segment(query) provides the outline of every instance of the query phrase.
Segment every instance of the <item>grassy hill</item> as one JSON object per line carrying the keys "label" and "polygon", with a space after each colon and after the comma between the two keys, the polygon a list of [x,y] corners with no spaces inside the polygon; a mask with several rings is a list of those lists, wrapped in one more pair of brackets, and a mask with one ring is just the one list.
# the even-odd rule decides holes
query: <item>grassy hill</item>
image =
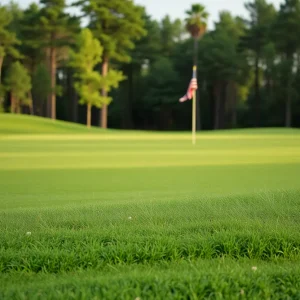
{"label": "grassy hill", "polygon": [[201,298],[222,299],[300,299],[300,293],[300,209],[300,139],[299,130],[277,129],[237,130],[199,133],[197,145],[191,146],[191,133],[160,133],[91,129],[79,125],[27,116],[0,115],[0,299],[197,299]]}
{"label": "grassy hill", "polygon": [[[91,134],[108,133],[120,134],[121,133],[145,135],[146,132],[140,131],[135,131],[121,130],[123,131],[109,129],[105,131],[97,127],[88,128],[84,125],[58,120],[52,120],[48,118],[26,115],[6,114],[0,113],[0,134],[83,134],[87,133]],[[260,128],[258,129],[238,129],[232,130],[210,131],[202,131],[197,134],[204,135],[261,135],[259,134],[267,135],[273,134],[288,135],[300,134],[300,129],[272,128]],[[154,132],[148,131],[147,134],[164,135],[168,134],[165,132]],[[189,132],[174,132],[171,136],[188,134]]]}
{"label": "grassy hill", "polygon": [[88,129],[86,126],[74,123],[56,120],[54,121],[50,119],[46,118],[39,117],[26,115],[0,114],[0,134],[22,134],[26,133],[33,134],[44,134],[49,133],[54,134],[67,133],[71,134],[72,133],[101,133],[101,128],[92,128]]}

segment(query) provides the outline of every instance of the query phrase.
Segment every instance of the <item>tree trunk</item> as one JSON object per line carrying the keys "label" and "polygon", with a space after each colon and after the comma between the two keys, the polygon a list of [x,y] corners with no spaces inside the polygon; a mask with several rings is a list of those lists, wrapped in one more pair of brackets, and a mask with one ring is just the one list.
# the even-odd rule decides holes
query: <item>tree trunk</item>
{"label": "tree trunk", "polygon": [[[103,104],[101,111],[101,118],[100,116],[101,123],[101,127],[106,130],[107,126],[108,108],[106,104]],[[106,57],[103,58],[102,69],[102,76],[105,77],[107,76],[108,70],[108,63],[109,65],[108,58]],[[107,97],[107,91],[104,87],[102,90],[102,95],[103,97]]]}
{"label": "tree trunk", "polygon": [[219,82],[218,82],[216,83],[215,84],[214,90],[215,102],[215,108],[214,125],[214,129],[216,130],[220,128],[220,115],[221,101],[221,97],[220,86],[221,86]]}
{"label": "tree trunk", "polygon": [[67,83],[67,88],[69,101],[69,105],[68,109],[69,111],[68,120],[73,122],[77,122],[78,118],[78,97],[76,91],[74,87],[74,76],[73,72],[71,68],[68,68]]}
{"label": "tree trunk", "polygon": [[51,101],[51,117],[52,119],[56,119],[56,90],[55,92],[56,86],[56,67],[57,69],[56,62],[56,50],[57,49],[53,48],[51,59],[51,80],[52,84]]}
{"label": "tree trunk", "polygon": [[[200,90],[196,91],[196,130],[201,130],[201,118],[200,101],[200,93],[199,91]],[[194,65],[197,66],[197,74],[198,72],[198,52],[199,38],[197,37],[195,38],[194,39]]]}
{"label": "tree trunk", "polygon": [[219,117],[219,129],[224,129],[226,126],[226,121],[227,109],[226,105],[228,100],[227,89],[228,91],[228,81],[223,81],[220,85],[220,98]]}
{"label": "tree trunk", "polygon": [[255,60],[255,91],[254,108],[254,112],[255,110],[254,117],[254,125],[255,127],[259,127],[261,125],[260,120],[261,98],[260,95],[259,72],[259,55],[257,52]]}
{"label": "tree trunk", "polygon": [[237,126],[237,86],[235,82],[233,82],[232,85],[232,109],[231,122],[231,126],[232,128],[236,128]]}
{"label": "tree trunk", "polygon": [[76,123],[78,122],[78,96],[76,92],[74,91],[72,94],[72,121]]}
{"label": "tree trunk", "polygon": [[237,110],[236,103],[236,84],[234,80],[229,80],[225,89],[226,89],[226,100],[225,107],[226,119],[225,117],[226,128],[234,128],[236,123],[236,108]]}
{"label": "tree trunk", "polygon": [[13,113],[14,115],[15,111],[15,101],[12,93],[10,93],[11,108],[11,113]]}
{"label": "tree trunk", "polygon": [[[3,59],[5,58],[1,57],[0,58],[0,86],[1,88],[2,78],[2,71]],[[2,96],[2,91],[0,91],[0,110],[1,112],[3,108],[4,96],[3,94]]]}
{"label": "tree trunk", "polygon": [[[3,105],[4,101],[4,92],[2,95],[2,90],[0,90],[0,112],[4,109]],[[2,78],[2,69],[3,61],[4,57],[2,55],[0,58],[0,86],[1,88]]]}
{"label": "tree trunk", "polygon": [[21,112],[21,107],[20,102],[17,98],[17,100],[15,100],[15,109],[17,114],[20,114]]}
{"label": "tree trunk", "polygon": [[91,126],[91,105],[89,102],[87,105],[87,127],[90,128]]}
{"label": "tree trunk", "polygon": [[4,57],[0,57],[0,86],[2,82],[2,69]]}
{"label": "tree trunk", "polygon": [[[50,93],[48,95],[46,103],[44,105],[44,113],[46,117],[50,118],[51,114],[51,90]],[[51,69],[50,56],[50,48],[47,48],[46,51],[46,66],[48,67],[48,71],[50,75],[50,80],[51,81]],[[50,87],[52,85],[50,81]]]}
{"label": "tree trunk", "polygon": [[171,130],[173,123],[172,109],[170,106],[170,105],[165,104],[161,104],[160,108],[159,119],[159,129],[163,131]]}
{"label": "tree trunk", "polygon": [[270,77],[269,72],[266,76],[266,84],[265,86],[266,90],[267,94],[266,92],[268,99],[267,97],[267,101],[270,103],[272,102],[271,93],[271,75]]}
{"label": "tree trunk", "polygon": [[30,114],[33,115],[34,115],[34,114],[33,99],[31,91],[29,91],[29,96],[28,94],[30,101],[29,106]]}
{"label": "tree trunk", "polygon": [[290,84],[288,84],[288,88],[287,95],[288,93],[286,100],[285,119],[285,127],[291,127],[292,123],[291,110],[291,89]]}
{"label": "tree trunk", "polygon": [[[133,127],[132,109],[132,105],[134,97],[134,67],[133,63],[130,63],[126,69],[127,69],[127,75],[128,81],[127,79],[128,89],[128,97],[123,97],[125,98],[122,102],[122,111],[123,109],[122,118],[122,128],[125,129],[132,129]],[[127,98],[127,102],[126,99],[126,98]]]}
{"label": "tree trunk", "polygon": [[56,67],[57,69],[56,62],[56,49],[54,48],[50,48],[49,59],[49,64],[51,80],[51,92],[49,96],[48,109],[48,117],[53,118],[51,119],[56,119],[56,90],[55,92],[56,86]]}
{"label": "tree trunk", "polygon": [[289,73],[287,79],[287,92],[286,99],[285,118],[285,127],[291,127],[292,123],[292,90],[293,70],[293,63],[294,61],[293,54],[287,53],[286,58],[287,60],[290,64]]}

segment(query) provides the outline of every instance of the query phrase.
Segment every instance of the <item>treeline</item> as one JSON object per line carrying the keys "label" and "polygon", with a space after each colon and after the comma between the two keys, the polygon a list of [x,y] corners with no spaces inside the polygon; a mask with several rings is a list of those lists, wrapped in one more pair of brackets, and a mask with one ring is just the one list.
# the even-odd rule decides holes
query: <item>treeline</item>
{"label": "treeline", "polygon": [[[158,22],[150,16],[144,7],[139,6],[128,0],[80,0],[71,4],[81,12],[80,17],[68,14],[65,0],[41,0],[39,5],[33,4],[22,10],[15,1],[0,7],[0,110],[13,113],[24,113],[99,126],[128,129],[189,130],[191,126],[191,100],[181,104],[178,99],[185,94],[192,75],[192,67],[195,62],[198,66],[197,119],[198,129],[212,129],[277,126],[300,127],[300,0],[284,0],[278,10],[265,0],[254,0],[245,4],[250,18],[244,19],[223,10],[213,29],[207,28],[209,14],[201,4],[195,4],[187,11],[185,20],[172,20],[168,15]],[[83,22],[88,25],[83,29]]]}

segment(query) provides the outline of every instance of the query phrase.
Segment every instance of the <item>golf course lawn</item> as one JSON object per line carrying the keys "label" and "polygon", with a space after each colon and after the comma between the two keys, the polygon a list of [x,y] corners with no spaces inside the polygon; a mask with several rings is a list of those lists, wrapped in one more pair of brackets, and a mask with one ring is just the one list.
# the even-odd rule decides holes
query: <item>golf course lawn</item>
{"label": "golf course lawn", "polygon": [[196,146],[191,145],[191,133],[165,133],[88,129],[80,125],[31,117],[0,114],[0,299],[259,299],[300,299],[300,129],[280,129],[232,130],[198,133]]}

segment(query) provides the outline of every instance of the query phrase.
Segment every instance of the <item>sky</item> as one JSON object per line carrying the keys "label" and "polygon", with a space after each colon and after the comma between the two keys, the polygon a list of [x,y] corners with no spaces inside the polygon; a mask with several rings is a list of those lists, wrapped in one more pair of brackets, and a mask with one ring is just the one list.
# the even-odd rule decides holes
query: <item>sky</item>
{"label": "sky", "polygon": [[[244,7],[244,2],[249,1],[249,0],[244,1],[242,0],[135,0],[135,3],[142,5],[146,7],[148,13],[156,19],[160,19],[168,14],[173,18],[178,18],[183,19],[185,16],[185,11],[190,8],[192,3],[199,3],[203,4],[206,8],[210,15],[209,22],[209,27],[212,28],[214,23],[218,20],[219,12],[225,10],[230,11],[233,15],[237,15],[246,17],[247,13]],[[29,3],[34,2],[39,2],[36,0],[15,0],[15,2],[19,3],[21,7],[26,7]],[[279,7],[280,0],[269,0],[268,2],[273,4],[277,7]],[[6,4],[11,0],[0,0],[0,4]],[[72,0],[67,0],[68,4],[72,2]]]}

